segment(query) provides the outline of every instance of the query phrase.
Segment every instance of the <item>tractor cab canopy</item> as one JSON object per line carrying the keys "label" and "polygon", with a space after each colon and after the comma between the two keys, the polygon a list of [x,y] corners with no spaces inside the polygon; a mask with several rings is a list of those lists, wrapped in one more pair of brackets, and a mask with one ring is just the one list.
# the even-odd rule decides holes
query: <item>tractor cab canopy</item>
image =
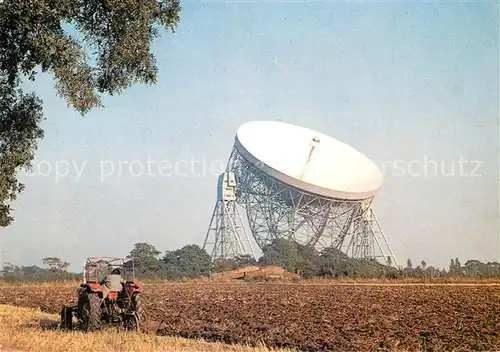
{"label": "tractor cab canopy", "polygon": [[84,283],[99,283],[106,275],[111,274],[112,270],[117,268],[120,269],[122,278],[127,281],[135,281],[135,273],[133,259],[126,261],[122,258],[104,257],[90,257],[85,261],[83,275],[84,273]]}

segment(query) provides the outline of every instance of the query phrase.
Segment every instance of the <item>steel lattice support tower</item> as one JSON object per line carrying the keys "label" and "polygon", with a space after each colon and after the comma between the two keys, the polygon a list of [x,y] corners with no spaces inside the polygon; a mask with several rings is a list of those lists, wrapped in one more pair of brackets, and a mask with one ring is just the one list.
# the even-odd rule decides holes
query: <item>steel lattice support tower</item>
{"label": "steel lattice support tower", "polygon": [[248,234],[243,223],[241,215],[238,209],[239,207],[236,201],[236,192],[237,188],[236,179],[234,173],[229,172],[225,172],[218,177],[217,199],[203,246],[203,249],[208,251],[213,260],[218,259],[228,259],[243,255],[249,255],[257,259]]}
{"label": "steel lattice support tower", "polygon": [[373,259],[382,258],[386,264],[390,256],[392,263],[397,265],[396,259],[379,224],[371,207],[372,198],[360,201],[338,200],[314,195],[288,185],[274,178],[246,160],[237,149],[233,148],[226,171],[234,174],[238,183],[238,187],[235,194],[237,203],[244,207],[251,232],[257,244],[261,249],[275,239],[282,238],[290,239],[300,244],[312,247],[321,250],[333,246],[354,258]]}

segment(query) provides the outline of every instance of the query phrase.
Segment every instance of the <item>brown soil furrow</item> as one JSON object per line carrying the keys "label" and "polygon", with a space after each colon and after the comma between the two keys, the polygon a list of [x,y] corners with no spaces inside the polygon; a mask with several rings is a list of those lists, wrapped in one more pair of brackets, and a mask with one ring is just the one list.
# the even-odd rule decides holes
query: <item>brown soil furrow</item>
{"label": "brown soil furrow", "polygon": [[[145,286],[144,291],[150,317],[149,328],[156,329],[160,321],[165,320],[161,334],[221,341],[229,343],[245,343],[256,344],[263,342],[270,347],[291,347],[306,351],[373,351],[383,347],[407,349],[411,351],[424,350],[476,350],[491,351],[500,349],[500,288],[496,286],[371,286],[228,284],[163,284]],[[0,288],[0,303],[37,308],[50,313],[59,313],[62,305],[71,303],[75,298],[75,288],[46,287],[28,288],[20,286]]]}

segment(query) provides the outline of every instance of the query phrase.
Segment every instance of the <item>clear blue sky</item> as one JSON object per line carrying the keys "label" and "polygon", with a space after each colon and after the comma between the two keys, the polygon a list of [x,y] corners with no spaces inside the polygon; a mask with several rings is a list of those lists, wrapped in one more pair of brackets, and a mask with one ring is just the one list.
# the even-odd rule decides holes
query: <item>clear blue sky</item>
{"label": "clear blue sky", "polygon": [[[28,187],[14,206],[16,223],[2,231],[5,236],[4,261],[20,264],[38,264],[43,256],[59,256],[77,269],[87,255],[126,255],[136,242],[147,241],[163,251],[194,243],[202,245],[215,201],[217,175],[230,153],[236,128],[250,119],[280,120],[313,128],[347,142],[372,158],[384,170],[385,182],[374,207],[400,264],[410,257],[415,265],[421,261],[447,268],[450,258],[489,260],[500,260],[498,188],[499,158],[499,80],[498,5],[492,3],[411,3],[283,2],[183,2],[182,20],[175,34],[165,34],[153,45],[161,69],[157,86],[135,86],[121,96],[105,100],[106,108],[97,110],[82,118],[55,95],[50,77],[42,77],[32,86],[44,100],[47,120],[43,125],[46,135],[39,148],[35,165],[42,174],[23,177]],[[127,164],[119,175],[118,162],[139,160],[146,164],[148,159],[180,165],[176,176],[151,175],[131,177]],[[55,166],[58,161],[71,163],[68,176],[56,182]],[[101,181],[100,161],[113,161],[115,172]],[[191,163],[191,170],[179,161],[205,161],[207,168]],[[467,160],[460,175],[459,158]],[[84,168],[80,178],[73,165]],[[432,161],[445,168],[435,170]],[[422,163],[428,161],[427,175]]]}

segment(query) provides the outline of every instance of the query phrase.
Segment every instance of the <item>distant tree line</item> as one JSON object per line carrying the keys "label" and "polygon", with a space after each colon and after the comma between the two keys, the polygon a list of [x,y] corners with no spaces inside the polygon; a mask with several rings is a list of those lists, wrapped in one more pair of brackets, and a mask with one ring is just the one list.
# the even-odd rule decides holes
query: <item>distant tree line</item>
{"label": "distant tree line", "polygon": [[[289,272],[296,273],[306,279],[315,277],[354,278],[389,278],[393,279],[408,277],[416,278],[469,277],[487,278],[492,277],[500,277],[500,263],[494,262],[483,263],[477,260],[469,260],[462,265],[458,258],[451,259],[448,270],[429,266],[423,260],[415,268],[410,258],[404,267],[396,268],[390,265],[384,265],[375,260],[362,260],[350,258],[344,253],[331,247],[321,251],[300,245],[288,239],[277,239],[262,249],[263,255],[257,260],[250,256],[245,255],[231,259],[212,261],[210,255],[198,245],[188,245],[176,250],[166,251],[164,255],[154,246],[145,242],[136,243],[126,258],[133,259],[136,275],[139,279],[156,280],[180,280],[186,278],[206,277],[214,273],[238,269],[248,266],[280,266]],[[4,280],[11,281],[42,281],[81,280],[82,273],[72,273],[67,271],[70,264],[56,257],[46,257],[41,260],[42,267],[36,266],[16,266],[9,263],[5,263],[2,275]]]}
{"label": "distant tree line", "polygon": [[36,281],[40,282],[53,281],[59,281],[76,280],[82,278],[81,274],[73,273],[66,271],[70,264],[56,257],[46,257],[41,260],[42,267],[36,265],[28,266],[19,266],[8,263],[3,264],[2,276],[5,281],[12,282],[25,282]]}

